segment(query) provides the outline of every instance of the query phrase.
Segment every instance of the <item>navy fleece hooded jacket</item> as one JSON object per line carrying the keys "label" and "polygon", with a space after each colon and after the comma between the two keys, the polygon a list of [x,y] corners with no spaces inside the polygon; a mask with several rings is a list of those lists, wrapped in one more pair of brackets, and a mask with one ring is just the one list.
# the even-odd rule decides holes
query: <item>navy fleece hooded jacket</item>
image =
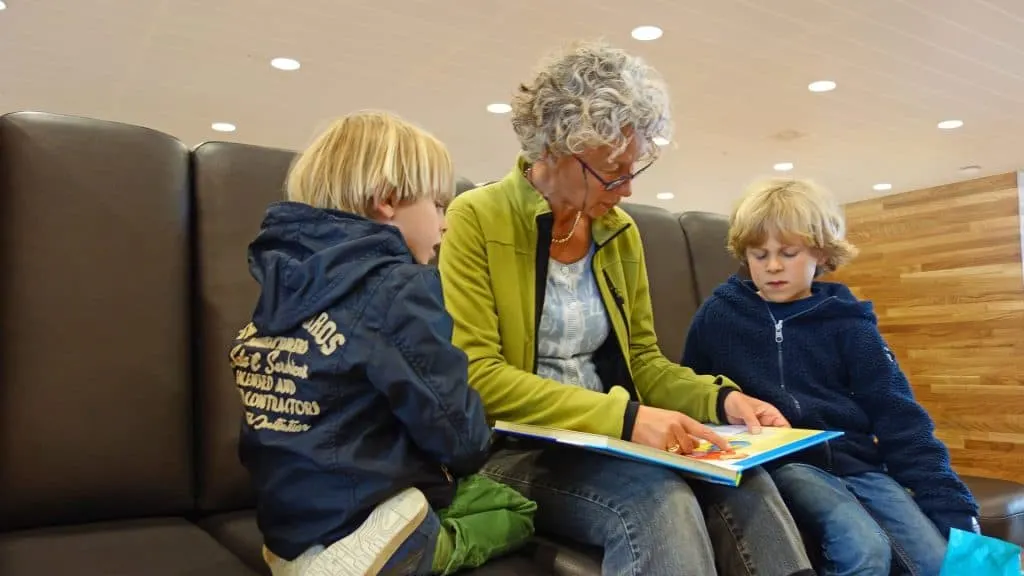
{"label": "navy fleece hooded jacket", "polygon": [[781,304],[767,302],[759,296],[753,282],[734,276],[705,301],[692,321],[682,363],[699,373],[721,374],[742,386],[743,392],[776,405],[794,427],[843,431],[845,435],[824,445],[797,453],[790,459],[814,465],[839,476],[882,470],[911,491],[920,508],[947,537],[950,526],[970,531],[979,509],[968,489],[951,468],[947,449],[934,435],[934,422],[914,398],[910,386],[878,329],[871,303],[858,301],[846,286],[836,283],[814,282],[810,298]]}
{"label": "navy fleece hooded jacket", "polygon": [[245,412],[239,448],[241,460],[250,472],[257,495],[257,521],[269,550],[290,561],[315,544],[327,545],[350,534],[379,502],[412,485],[422,489],[435,509],[449,505],[454,491],[453,478],[475,473],[489,455],[490,431],[479,395],[467,383],[467,356],[451,344],[452,322],[444,307],[438,270],[415,263],[398,229],[349,214],[285,202],[272,205],[249,251],[250,272],[261,288],[251,323],[241,330],[231,351],[231,363]]}

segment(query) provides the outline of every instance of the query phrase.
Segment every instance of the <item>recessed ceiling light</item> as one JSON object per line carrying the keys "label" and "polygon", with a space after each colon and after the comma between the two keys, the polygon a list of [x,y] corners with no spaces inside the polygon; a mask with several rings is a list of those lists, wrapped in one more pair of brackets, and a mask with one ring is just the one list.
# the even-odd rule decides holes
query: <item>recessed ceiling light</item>
{"label": "recessed ceiling light", "polygon": [[271,60],[271,66],[277,69],[287,71],[292,71],[297,70],[301,67],[301,63],[297,60],[289,58],[279,57]]}
{"label": "recessed ceiling light", "polygon": [[946,130],[959,128],[963,126],[963,121],[959,120],[945,120],[938,123],[937,128]]}
{"label": "recessed ceiling light", "polygon": [[674,198],[674,194],[670,192],[662,192],[664,193],[659,193],[656,195],[657,199],[662,200],[670,200]]}
{"label": "recessed ceiling light", "polygon": [[496,114],[505,114],[511,111],[511,105],[504,103],[493,103],[486,106],[487,111]]}
{"label": "recessed ceiling light", "polygon": [[892,189],[892,185],[889,183],[878,183],[873,185],[873,189],[877,191],[886,191]]}
{"label": "recessed ceiling light", "polygon": [[6,3],[1,0],[0,1],[0,11],[4,10],[7,8]]}
{"label": "recessed ceiling light", "polygon": [[773,166],[774,170],[784,172],[792,170],[794,168],[794,164],[791,162],[781,162],[777,163]]}
{"label": "recessed ceiling light", "polygon": [[212,129],[219,132],[233,132],[236,130],[236,126],[234,124],[223,122],[216,122],[211,125]]}
{"label": "recessed ceiling light", "polygon": [[834,81],[826,80],[821,80],[810,83],[807,88],[812,92],[826,92],[831,91],[835,89],[837,85]]}
{"label": "recessed ceiling light", "polygon": [[631,33],[632,37],[637,40],[644,41],[652,41],[660,38],[663,34],[662,29],[656,26],[645,25],[634,28]]}
{"label": "recessed ceiling light", "polygon": [[660,147],[667,146],[670,142],[668,139],[660,136],[656,136],[652,139],[653,143]]}

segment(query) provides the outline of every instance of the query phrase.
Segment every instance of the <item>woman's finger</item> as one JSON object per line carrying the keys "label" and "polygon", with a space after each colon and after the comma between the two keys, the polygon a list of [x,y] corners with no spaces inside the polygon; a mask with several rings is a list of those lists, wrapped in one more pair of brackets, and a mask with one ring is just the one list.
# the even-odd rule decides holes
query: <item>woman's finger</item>
{"label": "woman's finger", "polygon": [[669,442],[680,447],[675,453],[688,454],[692,452],[697,445],[681,424],[677,422],[673,422],[669,427]]}
{"label": "woman's finger", "polygon": [[698,438],[701,438],[708,441],[717,446],[724,451],[733,451],[727,440],[720,436],[707,426],[698,424],[690,434]]}
{"label": "woman's finger", "polygon": [[788,421],[780,412],[776,412],[772,426],[779,427],[790,428],[791,424]]}

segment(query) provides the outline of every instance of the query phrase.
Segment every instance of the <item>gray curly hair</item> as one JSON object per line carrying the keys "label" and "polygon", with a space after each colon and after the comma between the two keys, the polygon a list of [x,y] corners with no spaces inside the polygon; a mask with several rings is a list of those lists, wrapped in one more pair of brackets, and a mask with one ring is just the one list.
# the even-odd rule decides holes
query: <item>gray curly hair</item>
{"label": "gray curly hair", "polygon": [[655,137],[670,139],[672,128],[668,90],[660,75],[642,59],[600,41],[575,43],[545,59],[531,80],[521,85],[512,99],[512,123],[527,162],[536,162],[549,150],[557,156],[581,153],[584,149],[607,145],[612,147],[615,154],[621,153],[631,141],[624,134],[625,129],[632,128],[644,155],[653,154],[654,148],[651,144]]}

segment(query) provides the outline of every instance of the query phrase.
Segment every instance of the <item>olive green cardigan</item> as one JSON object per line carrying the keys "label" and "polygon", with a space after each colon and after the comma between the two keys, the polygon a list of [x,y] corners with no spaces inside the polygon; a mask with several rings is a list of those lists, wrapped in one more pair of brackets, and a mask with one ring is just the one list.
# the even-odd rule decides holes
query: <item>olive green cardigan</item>
{"label": "olive green cardigan", "polygon": [[[549,204],[522,175],[523,159],[503,180],[458,195],[447,211],[448,228],[438,255],[446,306],[454,321],[453,343],[468,355],[470,385],[480,393],[490,420],[504,420],[621,437],[630,393],[623,387],[606,383],[611,391],[602,393],[545,379],[534,374],[536,345],[537,217],[551,212]],[[628,367],[640,401],[645,405],[678,410],[700,421],[717,423],[717,400],[722,388],[736,385],[720,377],[698,375],[666,358],[659,349],[654,329],[649,288],[640,236],[631,217],[618,207],[592,223],[592,236],[597,246],[593,259],[595,278],[623,357],[628,359]]]}

